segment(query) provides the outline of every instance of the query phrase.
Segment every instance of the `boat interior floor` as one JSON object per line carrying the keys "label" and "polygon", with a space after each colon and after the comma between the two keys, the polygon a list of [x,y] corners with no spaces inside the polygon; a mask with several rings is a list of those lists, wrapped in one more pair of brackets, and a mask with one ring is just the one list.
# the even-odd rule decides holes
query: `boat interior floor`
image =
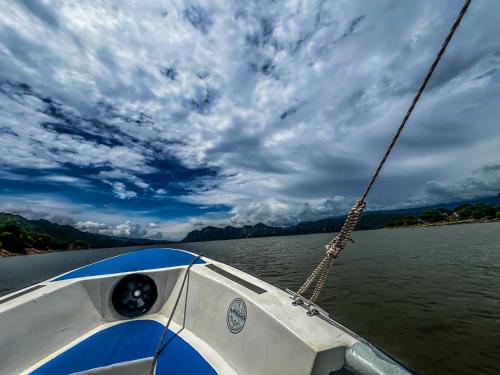
{"label": "boat interior floor", "polygon": [[[28,373],[33,375],[60,374],[127,374],[148,373],[152,363],[152,358],[165,326],[165,317],[157,314],[148,316],[148,318],[102,325],[56,352],[42,364]],[[219,373],[234,374],[234,370],[205,342],[186,329],[172,322],[162,342],[161,350],[157,360],[156,369],[156,374],[215,374]]]}

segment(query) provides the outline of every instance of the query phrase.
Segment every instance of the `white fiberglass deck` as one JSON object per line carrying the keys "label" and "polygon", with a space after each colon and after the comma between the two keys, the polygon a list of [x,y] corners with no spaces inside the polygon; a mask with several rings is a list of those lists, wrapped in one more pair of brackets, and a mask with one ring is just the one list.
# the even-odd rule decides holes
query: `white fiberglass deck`
{"label": "white fiberglass deck", "polygon": [[[292,305],[288,294],[256,278],[223,264],[205,258],[197,260],[190,270],[185,287],[180,289],[187,268],[197,257],[192,253],[172,249],[149,249],[122,255],[89,265],[0,299],[0,374],[68,374],[72,373],[113,374],[149,374],[153,354],[180,292],[180,302],[175,313],[156,365],[156,374],[334,374],[360,352],[353,353],[353,347],[362,344],[356,336],[320,316],[309,317],[303,307]],[[151,278],[156,286],[158,296],[149,310],[138,318],[127,318],[119,314],[113,306],[111,295],[125,276],[138,274]],[[374,365],[354,371],[355,365],[346,373],[375,374],[404,374],[404,370],[395,363],[364,346],[373,358]]]}

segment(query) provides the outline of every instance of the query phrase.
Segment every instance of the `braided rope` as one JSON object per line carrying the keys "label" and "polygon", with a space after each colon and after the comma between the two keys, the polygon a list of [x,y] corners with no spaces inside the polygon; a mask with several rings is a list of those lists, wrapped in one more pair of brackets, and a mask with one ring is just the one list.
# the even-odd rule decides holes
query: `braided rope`
{"label": "braided rope", "polygon": [[351,209],[339,233],[326,247],[328,256],[335,257],[346,247],[347,242],[351,240],[351,235],[360,219],[366,206],[365,202],[361,200],[357,200],[354,205]]}
{"label": "braided rope", "polygon": [[317,277],[320,273],[325,265],[329,260],[329,256],[325,256],[321,262],[320,263],[306,280],[297,293],[301,295],[306,292],[312,283]]}
{"label": "braided rope", "polygon": [[465,0],[464,4],[461,9],[440,48],[433,62],[429,68],[402,121],[392,139],[361,197],[354,205],[351,209],[339,233],[326,247],[326,255],[300,288],[297,293],[302,296],[309,288],[318,277],[318,279],[309,302],[312,304],[317,300],[337,257],[351,239],[351,235],[358,223],[362,215],[366,205],[365,201],[368,194],[372,188],[379,174],[390,154],[413,111],[432,75],[468,8],[472,0]]}
{"label": "braided rope", "polygon": [[351,235],[362,215],[366,203],[360,200],[358,200],[351,209],[339,233],[326,247],[326,255],[320,263],[308,278],[299,290],[297,294],[301,295],[306,292],[315,279],[320,275],[320,276],[314,290],[309,302],[314,303],[317,299],[322,289],[339,253],[345,248],[347,242],[351,240]]}

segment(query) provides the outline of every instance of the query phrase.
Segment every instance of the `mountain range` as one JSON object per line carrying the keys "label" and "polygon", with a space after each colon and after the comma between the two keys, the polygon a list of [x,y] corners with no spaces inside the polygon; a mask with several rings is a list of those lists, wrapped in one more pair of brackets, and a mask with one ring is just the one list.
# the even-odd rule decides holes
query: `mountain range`
{"label": "mountain range", "polygon": [[[222,227],[207,226],[199,230],[195,230],[188,233],[182,242],[191,242],[234,239],[276,236],[297,235],[319,233],[335,232],[339,231],[345,219],[345,215],[313,221],[301,222],[295,225],[286,227],[270,226],[261,223],[239,227],[228,226]],[[430,206],[409,208],[393,210],[375,211],[368,211],[362,217],[356,229],[361,230],[380,229],[386,227],[389,222],[396,218],[420,213],[426,210],[435,210],[441,208],[446,208],[451,209],[466,203],[471,204],[500,205],[500,193],[498,196],[464,201],[438,204]]]}

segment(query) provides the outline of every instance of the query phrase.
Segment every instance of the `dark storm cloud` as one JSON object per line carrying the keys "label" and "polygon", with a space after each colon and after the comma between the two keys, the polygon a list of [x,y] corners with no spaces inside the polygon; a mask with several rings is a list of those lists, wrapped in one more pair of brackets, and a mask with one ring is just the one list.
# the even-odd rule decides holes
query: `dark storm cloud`
{"label": "dark storm cloud", "polygon": [[26,39],[15,30],[7,26],[0,29],[0,36],[3,45],[10,53],[14,57],[21,63],[28,64],[31,66],[36,68],[41,66],[42,61],[47,62],[51,60],[50,57],[46,60],[46,51],[42,45],[34,41]]}
{"label": "dark storm cloud", "polygon": [[55,29],[59,29],[59,22],[58,17],[54,10],[54,7],[48,6],[37,0],[20,0],[19,2],[27,11],[50,27]]}
{"label": "dark storm cloud", "polygon": [[457,181],[443,182],[431,181],[427,183],[426,190],[427,196],[435,202],[447,202],[480,197],[486,197],[500,194],[500,164],[494,164],[490,165],[486,165],[473,172],[472,176]]}

